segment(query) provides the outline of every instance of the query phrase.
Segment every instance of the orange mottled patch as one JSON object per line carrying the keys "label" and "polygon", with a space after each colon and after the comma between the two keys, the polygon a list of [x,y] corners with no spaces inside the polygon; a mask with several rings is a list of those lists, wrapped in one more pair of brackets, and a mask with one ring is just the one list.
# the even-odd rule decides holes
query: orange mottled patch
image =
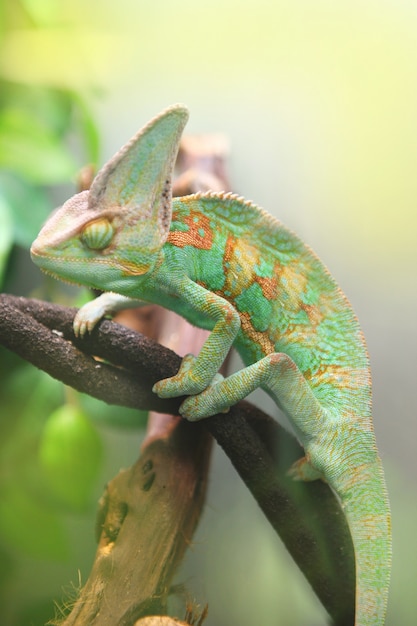
{"label": "orange mottled patch", "polygon": [[300,297],[306,290],[308,279],[307,275],[300,274],[298,263],[295,261],[285,266],[282,266],[279,277],[282,288],[286,291],[293,306],[296,310],[298,308]]}
{"label": "orange mottled patch", "polygon": [[276,276],[270,277],[262,277],[256,276],[254,280],[258,283],[262,290],[263,296],[268,300],[272,300],[276,299],[278,292],[278,279]]}
{"label": "orange mottled patch", "polygon": [[356,389],[370,385],[370,376],[369,371],[365,368],[354,369],[346,366],[342,366],[335,364],[321,364],[320,368],[313,372],[307,371],[305,374],[306,379],[314,379],[328,383],[336,387],[350,389]]}
{"label": "orange mottled patch", "polygon": [[148,272],[151,266],[143,264],[130,263],[126,260],[120,261],[120,266],[125,276],[142,275]]}
{"label": "orange mottled patch", "polygon": [[323,319],[324,315],[319,306],[306,304],[301,301],[299,303],[300,308],[305,311],[308,317],[310,323],[312,327],[317,327]]}
{"label": "orange mottled patch", "polygon": [[248,313],[240,313],[241,325],[242,331],[255,343],[260,346],[262,350],[265,355],[275,352],[275,346],[266,333],[258,331],[256,331],[253,327],[250,317]]}
{"label": "orange mottled patch", "polygon": [[[188,227],[188,231],[175,231],[169,233],[167,241],[172,244],[180,248],[189,245],[199,249],[210,250],[213,242],[213,233],[210,226],[210,222],[208,217],[196,212],[190,212],[190,214],[182,219]],[[176,219],[175,213],[172,220]]]}
{"label": "orange mottled patch", "polygon": [[230,264],[233,256],[234,250],[236,243],[236,238],[231,235],[229,235],[226,241],[225,249],[223,257],[223,264],[225,276],[227,273],[227,265]]}
{"label": "orange mottled patch", "polygon": [[229,235],[226,242],[223,258],[223,270],[226,278],[224,287],[224,291],[229,293],[232,298],[236,297],[245,290],[258,279],[254,271],[254,267],[259,263],[259,251],[247,242],[231,235]]}

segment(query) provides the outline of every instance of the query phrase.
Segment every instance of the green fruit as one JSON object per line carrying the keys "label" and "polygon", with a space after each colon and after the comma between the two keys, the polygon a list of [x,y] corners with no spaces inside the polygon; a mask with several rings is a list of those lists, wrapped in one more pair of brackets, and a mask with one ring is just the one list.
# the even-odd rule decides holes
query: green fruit
{"label": "green fruit", "polygon": [[39,451],[39,457],[46,481],[52,495],[59,501],[73,510],[84,509],[90,503],[92,490],[96,481],[101,462],[102,452],[102,443],[97,431],[85,415],[78,407],[68,404],[54,411],[47,420],[44,429]]}

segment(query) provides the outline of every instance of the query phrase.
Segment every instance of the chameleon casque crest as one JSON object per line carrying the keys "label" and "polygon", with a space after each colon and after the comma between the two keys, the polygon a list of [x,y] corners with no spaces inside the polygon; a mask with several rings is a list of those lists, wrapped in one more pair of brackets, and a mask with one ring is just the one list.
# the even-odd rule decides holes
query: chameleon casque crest
{"label": "chameleon casque crest", "polygon": [[[212,331],[198,356],[186,355],[177,374],[154,385],[154,391],[161,397],[187,396],[179,412],[189,420],[197,420],[223,411],[259,387],[267,391],[290,420],[306,453],[290,470],[295,480],[325,479],[340,498],[353,537],[356,568],[356,626],[382,626],[385,619],[390,573],[391,551],[390,513],[383,470],[377,450],[371,417],[371,385],[369,363],[363,336],[350,304],[318,257],[292,232],[256,205],[230,193],[203,193],[171,199],[171,179],[181,134],[189,115],[183,105],[173,105],[151,121],[98,172],[90,190],[75,195],[50,217],[31,248],[32,259],[41,269],[59,278],[95,288],[106,292],[79,310],[74,322],[75,333],[82,335],[91,330],[105,314],[151,302],[175,311],[194,324]],[[245,368],[224,379],[217,373],[232,344],[243,358]]]}

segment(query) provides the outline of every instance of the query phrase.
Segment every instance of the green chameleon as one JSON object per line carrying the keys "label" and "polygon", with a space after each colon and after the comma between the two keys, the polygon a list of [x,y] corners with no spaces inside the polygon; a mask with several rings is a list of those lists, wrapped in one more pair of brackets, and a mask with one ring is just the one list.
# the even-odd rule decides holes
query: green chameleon
{"label": "green chameleon", "polygon": [[[88,333],[104,315],[143,303],[156,303],[175,311],[197,326],[212,330],[198,356],[186,355],[176,376],[155,383],[154,391],[162,398],[186,395],[179,412],[190,421],[221,413],[259,387],[264,389],[287,415],[305,450],[305,456],[289,470],[297,480],[325,479],[338,495],[349,523],[356,555],[356,626],[375,626],[384,624],[390,575],[391,547],[390,512],[382,465],[377,451],[371,416],[371,385],[369,365],[364,339],[350,304],[320,260],[299,238],[265,211],[231,193],[203,193],[172,199],[172,175],[181,134],[189,115],[186,107],[175,104],[150,122],[99,171],[89,191],[76,194],[51,216],[31,247],[32,258],[41,269],[53,276],[108,292],[80,309],[73,324],[78,335]],[[232,344],[238,349],[246,367],[224,379],[217,373]]]}

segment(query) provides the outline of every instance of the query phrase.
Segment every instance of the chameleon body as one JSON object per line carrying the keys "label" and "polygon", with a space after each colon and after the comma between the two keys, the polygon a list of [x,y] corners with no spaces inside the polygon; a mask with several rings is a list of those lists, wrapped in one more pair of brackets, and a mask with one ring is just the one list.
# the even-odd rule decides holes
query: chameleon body
{"label": "chameleon body", "polygon": [[[177,199],[171,199],[171,179],[181,133],[188,117],[186,108],[177,104],[156,117],[99,171],[91,188],[69,199],[46,223],[32,247],[32,258],[41,268],[59,278],[107,291],[79,311],[73,324],[78,335],[90,331],[103,315],[142,302],[156,303],[178,312],[192,323],[212,331],[198,356],[186,355],[176,376],[158,382],[153,389],[160,397],[188,396],[181,405],[180,414],[193,421],[224,411],[258,387],[265,389],[289,418],[306,453],[290,470],[295,478],[304,480],[325,479],[338,495],[349,523],[355,549],[356,569],[356,626],[379,626],[384,623],[390,574],[391,543],[389,506],[381,462],[376,447],[371,414],[371,384],[368,358],[364,340],[351,306],[321,261],[301,240],[265,211],[235,195],[222,193],[197,194]],[[232,344],[238,349],[246,367],[224,379],[217,373]]]}

